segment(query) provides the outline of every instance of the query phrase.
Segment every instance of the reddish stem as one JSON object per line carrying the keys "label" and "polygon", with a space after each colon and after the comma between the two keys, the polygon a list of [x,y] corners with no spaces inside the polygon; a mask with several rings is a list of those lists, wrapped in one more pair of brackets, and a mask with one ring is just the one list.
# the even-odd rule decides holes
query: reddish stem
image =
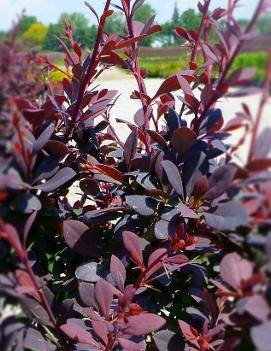
{"label": "reddish stem", "polygon": [[203,31],[205,24],[206,19],[208,15],[208,11],[211,1],[212,0],[207,0],[206,5],[207,3],[205,12],[202,17],[199,29],[198,28],[197,37],[194,46],[192,50],[191,59],[189,60],[193,63],[195,62],[196,58],[197,50],[199,45],[200,39],[200,37]]}
{"label": "reddish stem", "polygon": [[[81,105],[83,97],[89,81],[91,78],[95,73],[95,67],[96,69],[99,53],[99,48],[102,37],[105,22],[101,20],[98,26],[98,30],[95,45],[92,54],[90,62],[86,73],[82,83],[81,83],[78,94],[77,99],[72,116],[71,120],[67,129],[64,135],[64,140],[65,144],[68,141],[69,137],[73,130],[77,120]],[[103,13],[104,13],[108,11],[111,3],[111,0],[107,0],[104,9]]]}
{"label": "reddish stem", "polygon": [[[239,42],[236,46],[235,51],[234,49],[233,53],[227,62],[216,84],[216,91],[219,91],[223,85],[226,78],[231,68],[236,57],[240,51],[243,44],[243,40],[239,40]],[[213,94],[213,96],[205,107],[201,115],[195,122],[194,126],[194,130],[198,133],[199,128],[210,108],[212,106],[216,103],[217,99],[218,99],[217,94]],[[264,1],[265,0],[260,0],[252,18],[248,24],[245,30],[243,35],[247,34],[251,31],[255,24],[261,12]]]}

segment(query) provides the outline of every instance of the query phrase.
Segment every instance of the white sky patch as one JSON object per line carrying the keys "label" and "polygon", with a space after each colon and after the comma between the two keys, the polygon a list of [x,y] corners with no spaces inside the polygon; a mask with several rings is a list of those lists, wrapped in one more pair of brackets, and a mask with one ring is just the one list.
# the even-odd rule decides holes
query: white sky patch
{"label": "white sky patch", "polygon": [[36,16],[39,20],[46,24],[57,21],[60,14],[59,14],[55,5],[54,6],[54,1],[46,0],[0,0],[0,29],[5,30],[10,29],[12,23],[22,11],[24,9],[26,9],[26,13],[30,15]]}
{"label": "white sky patch", "polygon": [[[95,23],[94,17],[84,5],[84,0],[0,0],[0,30],[9,30],[12,22],[21,11],[25,8],[27,14],[36,16],[39,20],[46,24],[57,22],[62,12],[81,12],[89,18],[91,24]],[[157,17],[157,21],[163,23],[169,20],[172,15],[175,2],[177,3],[180,13],[190,8],[197,10],[197,4],[199,0],[146,0],[146,2],[156,9]],[[243,0],[239,2],[241,7],[236,10],[236,18],[250,18],[257,4],[258,0]],[[227,7],[228,0],[211,0],[211,9],[218,7]],[[100,14],[104,4],[104,0],[88,0],[97,10]],[[115,0],[114,3],[119,3],[121,0]]]}

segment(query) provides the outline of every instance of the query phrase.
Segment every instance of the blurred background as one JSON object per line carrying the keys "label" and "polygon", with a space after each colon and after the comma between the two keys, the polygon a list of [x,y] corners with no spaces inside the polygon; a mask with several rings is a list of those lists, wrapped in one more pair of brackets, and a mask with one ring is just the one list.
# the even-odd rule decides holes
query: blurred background
{"label": "blurred background", "polygon": [[[26,49],[33,48],[48,55],[50,60],[56,64],[61,63],[63,58],[60,47],[56,40],[56,36],[62,36],[64,18],[68,18],[75,28],[75,37],[86,50],[92,48],[97,28],[94,16],[85,5],[83,1],[63,0],[0,0],[0,42],[6,39],[14,23],[19,21],[19,31],[18,35],[21,45]],[[141,64],[143,68],[147,69],[149,78],[165,77],[185,67],[188,59],[185,55],[186,49],[180,39],[174,35],[173,29],[180,26],[186,29],[197,29],[200,22],[200,16],[197,9],[197,1],[185,0],[149,0],[136,12],[135,19],[145,23],[152,15],[156,15],[156,21],[163,26],[163,31],[142,42],[143,48],[141,52]],[[258,20],[256,30],[261,36],[251,41],[244,47],[242,52],[237,59],[233,68],[257,66],[255,81],[262,81],[267,57],[265,50],[269,45],[271,33],[271,13],[267,14]],[[245,26],[252,15],[257,3],[257,0],[241,1],[235,15],[240,25]],[[106,29],[109,33],[117,32],[123,33],[123,19],[121,13],[117,12],[107,20]],[[218,6],[227,7],[228,0],[212,0],[211,9]],[[103,1],[95,0],[90,2],[96,9],[101,11],[103,7]],[[62,78],[57,72],[52,78],[57,81]]]}

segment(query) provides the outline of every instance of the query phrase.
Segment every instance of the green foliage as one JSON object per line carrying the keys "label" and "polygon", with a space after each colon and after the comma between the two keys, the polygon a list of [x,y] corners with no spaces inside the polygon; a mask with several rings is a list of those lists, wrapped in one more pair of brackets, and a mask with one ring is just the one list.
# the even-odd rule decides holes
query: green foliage
{"label": "green foliage", "polygon": [[6,39],[8,35],[8,33],[4,31],[0,31],[0,42]]}
{"label": "green foliage", "polygon": [[62,13],[57,23],[49,25],[48,32],[44,44],[43,49],[47,51],[60,51],[60,47],[56,39],[56,37],[62,38],[63,36],[64,20],[67,19],[71,23],[74,28],[74,38],[81,44],[82,48],[90,48],[90,49],[94,46],[97,29],[95,25],[89,26],[89,22],[86,16],[80,13],[75,12],[70,14],[66,13]]}
{"label": "green foliage", "polygon": [[25,33],[24,31],[23,38],[27,46],[30,47],[43,47],[48,30],[48,27],[41,23],[35,23],[31,25]]}
{"label": "green foliage", "polygon": [[47,34],[44,42],[43,49],[46,51],[60,51],[60,47],[56,39],[56,37],[62,36],[61,35],[63,28],[63,24],[57,23],[55,24],[50,24],[48,28]]}
{"label": "green foliage", "polygon": [[[136,11],[134,16],[134,20],[137,21],[144,23],[147,23],[150,18],[156,15],[156,13],[154,9],[148,4],[144,4]],[[151,47],[157,35],[153,35],[140,41],[140,45],[142,46]]]}
{"label": "green foliage", "polygon": [[115,12],[114,14],[107,19],[105,26],[105,31],[110,34],[115,33],[121,34],[123,33],[124,21],[124,17],[121,13]]}
{"label": "green foliage", "polygon": [[163,31],[160,36],[159,39],[163,47],[164,46],[181,45],[181,40],[174,35],[174,29],[179,26],[180,26],[187,30],[198,30],[201,20],[201,14],[197,13],[192,9],[185,10],[180,16],[177,6],[175,5],[174,11],[172,16],[171,21],[167,22],[163,25]]}
{"label": "green foliage", "polygon": [[257,27],[262,36],[266,37],[270,37],[271,35],[271,15],[270,13],[266,15],[261,17],[257,22]]}
{"label": "green foliage", "polygon": [[266,68],[268,57],[267,53],[263,52],[258,52],[256,53],[243,53],[239,54],[235,61],[232,67],[232,71],[233,71],[239,68],[243,68],[256,67],[257,69],[256,75],[255,75],[254,79],[257,80],[264,80]]}
{"label": "green foliage", "polygon": [[[141,58],[141,66],[148,71],[148,76],[154,78],[164,78],[177,72],[184,69],[187,69],[187,57],[183,57],[179,58],[169,57],[149,58],[147,57]],[[255,76],[255,80],[262,80],[264,79],[266,63],[267,63],[267,53],[241,53],[235,61],[231,71],[233,71],[239,68],[253,67],[257,67],[257,72]]]}
{"label": "green foliage", "polygon": [[33,24],[38,23],[38,21],[36,17],[34,16],[23,15],[19,21],[18,25],[21,33],[25,33]]}

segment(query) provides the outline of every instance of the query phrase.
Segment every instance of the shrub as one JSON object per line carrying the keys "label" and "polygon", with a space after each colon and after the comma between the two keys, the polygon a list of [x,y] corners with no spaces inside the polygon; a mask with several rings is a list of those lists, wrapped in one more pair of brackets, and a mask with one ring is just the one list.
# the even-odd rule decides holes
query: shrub
{"label": "shrub", "polygon": [[[123,12],[127,23],[127,36],[108,35],[103,31],[107,18],[112,15],[111,1],[107,0],[101,17],[87,4],[98,20],[97,39],[92,53],[83,58],[80,46],[74,39],[72,25],[65,21],[65,35],[72,49],[59,39],[65,53],[65,64],[72,72],[63,79],[63,94],[56,94],[49,83],[47,96],[30,101],[15,91],[9,91],[8,106],[4,112],[10,136],[1,155],[0,198],[0,225],[1,265],[0,288],[6,304],[20,303],[21,314],[3,320],[1,324],[1,350],[8,350],[201,350],[269,350],[270,322],[269,294],[270,228],[271,160],[267,157],[270,150],[270,128],[258,134],[263,108],[269,96],[271,64],[267,67],[265,82],[255,122],[248,107],[244,103],[242,112],[225,126],[222,112],[215,103],[225,95],[247,95],[250,91],[239,86],[250,83],[254,69],[241,69],[229,74],[234,61],[257,19],[267,8],[267,1],[261,0],[245,31],[241,31],[233,17],[233,8],[209,11],[210,0],[199,3],[199,10],[202,14],[201,25],[196,33],[177,28],[175,33],[187,41],[192,49],[188,68],[165,79],[154,96],[149,96],[144,81],[144,72],[139,65],[139,42],[161,28],[149,20],[146,25],[133,21],[133,15],[143,1],[122,0],[117,9]],[[120,119],[132,131],[124,142],[111,123],[111,106],[117,103],[117,91],[99,88],[94,80],[106,69],[119,64],[135,77],[137,86],[130,99],[138,100],[142,106],[134,116],[134,124]],[[241,165],[234,162],[234,156],[244,144],[247,135],[251,137],[248,159]],[[74,182],[80,183],[81,199],[72,204],[68,198]],[[233,145],[227,145],[227,138],[234,129],[244,130],[244,136]],[[216,51],[207,39],[212,26],[218,32]],[[202,51],[205,65],[199,69],[195,61],[197,50]],[[182,106],[180,111],[176,109],[175,90],[180,95]],[[228,23],[225,29],[219,26],[218,21],[226,16]],[[214,68],[218,73],[217,81],[211,80]],[[197,87],[201,89],[200,100],[196,96]],[[126,59],[117,54],[121,48]],[[10,80],[15,72],[9,69]],[[49,63],[49,68],[60,69]]]}

